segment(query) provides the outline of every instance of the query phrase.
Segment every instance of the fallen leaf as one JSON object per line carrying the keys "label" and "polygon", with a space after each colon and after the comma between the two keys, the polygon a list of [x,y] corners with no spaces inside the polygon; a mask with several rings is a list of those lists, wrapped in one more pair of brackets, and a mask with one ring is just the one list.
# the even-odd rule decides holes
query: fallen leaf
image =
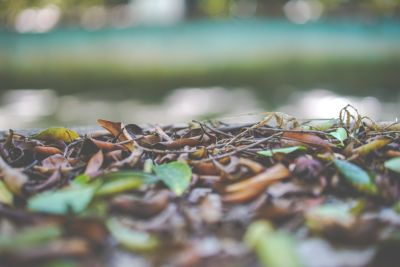
{"label": "fallen leaf", "polygon": [[270,168],[267,169],[263,172],[243,181],[229,185],[225,189],[226,192],[234,192],[248,189],[248,187],[252,187],[256,186],[260,188],[264,188],[270,184],[279,180],[285,179],[285,178],[289,177],[290,173],[288,169],[284,165],[279,163]]}
{"label": "fallen leaf", "polygon": [[70,129],[62,127],[52,127],[47,129],[46,129],[37,134],[31,136],[31,138],[48,141],[60,140],[65,142],[66,143],[70,143],[79,138],[79,134],[76,132]]}
{"label": "fallen leaf", "polygon": [[1,156],[0,157],[0,174],[8,190],[17,195],[22,195],[22,189],[24,185],[29,179],[27,175],[17,169],[15,169],[11,167],[5,162]]}
{"label": "fallen leaf", "polygon": [[280,153],[285,154],[289,154],[296,151],[305,151],[307,150],[306,147],[302,146],[291,146],[293,147],[275,148],[268,150],[258,151],[257,154],[268,157],[272,157],[275,154]]}
{"label": "fallen leaf", "polygon": [[126,214],[143,218],[149,218],[159,213],[166,208],[169,203],[169,198],[170,192],[166,189],[155,192],[146,193],[144,197],[140,198],[132,195],[122,195],[114,197],[110,202],[110,207],[115,211]]}
{"label": "fallen leaf", "polygon": [[179,161],[169,163],[161,165],[154,166],[154,170],[157,176],[163,181],[165,185],[177,195],[179,196],[183,194],[189,186],[192,178],[192,173],[191,169],[187,163]]}
{"label": "fallen leaf", "polygon": [[102,150],[99,150],[97,153],[92,156],[87,165],[84,173],[87,175],[92,177],[97,175],[102,165],[104,160],[104,156]]}
{"label": "fallen leaf", "polygon": [[111,173],[97,178],[100,180],[104,180],[106,182],[101,185],[98,189],[96,193],[97,196],[107,196],[131,190],[140,188],[144,181],[144,179],[152,176],[147,174],[139,172],[129,171],[121,171],[119,172]]}
{"label": "fallen leaf", "polygon": [[52,240],[61,236],[62,232],[60,228],[54,225],[43,225],[41,226],[31,227],[24,230],[11,235],[0,235],[0,252],[20,250],[35,246],[39,246],[45,242]]}
{"label": "fallen leaf", "polygon": [[312,147],[318,148],[322,148],[327,150],[331,150],[332,145],[327,141],[314,134],[299,132],[284,132],[282,136],[283,139],[294,140]]}
{"label": "fallen leaf", "polygon": [[396,157],[386,161],[384,164],[385,168],[386,168],[395,172],[400,173],[400,157]]}
{"label": "fallen leaf", "polygon": [[114,137],[118,139],[118,141],[123,142],[128,141],[128,142],[122,145],[127,148],[129,151],[133,151],[134,147],[134,146],[133,142],[129,142],[130,141],[134,141],[127,131],[124,126],[121,122],[114,122],[106,120],[100,119],[98,119],[97,122],[98,124],[110,132]]}
{"label": "fallen leaf", "polygon": [[34,152],[47,155],[62,154],[62,151],[59,149],[55,147],[43,146],[35,146],[34,148]]}
{"label": "fallen leaf", "polygon": [[362,192],[373,194],[377,194],[377,189],[367,172],[362,169],[358,166],[344,160],[334,159],[334,163],[339,171],[353,187]]}
{"label": "fallen leaf", "polygon": [[363,156],[380,149],[393,141],[389,138],[383,137],[385,138],[380,138],[376,139],[371,142],[365,144],[355,149],[354,148],[354,153],[359,154],[357,155]]}
{"label": "fallen leaf", "polygon": [[158,239],[153,235],[143,231],[138,231],[127,227],[118,221],[114,218],[107,220],[107,227],[111,233],[114,238],[125,248],[135,252],[142,252],[151,251],[158,247],[159,243]]}
{"label": "fallen leaf", "polygon": [[346,129],[345,129],[341,127],[337,129],[336,130],[336,131],[329,133],[329,134],[335,138],[339,141],[340,141],[341,146],[345,145],[344,144],[343,141],[345,141],[348,137]]}
{"label": "fallen leaf", "polygon": [[85,210],[90,203],[96,191],[95,187],[91,186],[84,187],[77,187],[62,189],[57,191],[51,192],[47,192],[36,195],[28,200],[28,208],[33,211],[56,214],[66,214],[70,211],[75,213],[79,213]]}
{"label": "fallen leaf", "polygon": [[55,154],[46,158],[42,161],[42,166],[49,169],[55,169],[69,167],[70,165],[68,161],[64,156],[59,154]]}
{"label": "fallen leaf", "polygon": [[350,212],[349,205],[341,204],[326,204],[324,205],[315,207],[306,212],[305,216],[306,220],[306,224],[312,231],[319,232],[323,231],[327,228],[335,226],[340,226],[348,229],[353,226],[356,221],[354,216]]}
{"label": "fallen leaf", "polygon": [[0,203],[2,203],[10,205],[13,203],[13,195],[7,188],[3,181],[0,180]]}
{"label": "fallen leaf", "polygon": [[258,258],[264,267],[298,267],[302,266],[298,255],[296,251],[296,247],[295,242],[290,235],[279,231],[275,231],[272,226],[268,221],[256,221],[251,224],[247,230],[244,239],[247,245],[255,251]]}

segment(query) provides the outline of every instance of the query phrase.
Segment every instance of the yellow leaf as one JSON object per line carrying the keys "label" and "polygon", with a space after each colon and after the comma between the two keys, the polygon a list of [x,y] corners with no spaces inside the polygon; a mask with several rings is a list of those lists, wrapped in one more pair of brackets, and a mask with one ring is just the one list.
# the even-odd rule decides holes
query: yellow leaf
{"label": "yellow leaf", "polygon": [[79,134],[76,132],[70,129],[62,127],[51,127],[37,134],[30,136],[33,138],[41,140],[59,140],[63,141],[67,143],[70,143],[79,138]]}

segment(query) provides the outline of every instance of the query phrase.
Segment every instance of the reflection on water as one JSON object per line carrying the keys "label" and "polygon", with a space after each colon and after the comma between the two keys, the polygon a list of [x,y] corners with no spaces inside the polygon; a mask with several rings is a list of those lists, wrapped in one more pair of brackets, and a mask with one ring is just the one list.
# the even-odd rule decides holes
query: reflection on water
{"label": "reflection on water", "polygon": [[400,102],[400,95],[395,95],[390,103],[380,101],[373,96],[357,97],[338,95],[330,91],[322,89],[316,89],[294,93],[288,96],[286,103],[271,103],[266,99],[258,99],[253,90],[241,89],[229,89],[217,87],[209,88],[188,88],[176,89],[157,103],[146,103],[137,99],[110,99],[76,94],[77,95],[58,96],[54,90],[13,90],[3,93],[1,97],[0,114],[0,128],[4,130],[10,128],[22,128],[43,127],[51,125],[62,125],[73,126],[94,124],[96,119],[101,118],[136,123],[171,123],[186,122],[192,119],[233,116],[237,120],[247,120],[243,114],[258,114],[263,111],[276,110],[291,114],[299,118],[328,118],[337,117],[340,109],[349,103],[357,108],[361,114],[368,116],[374,119],[395,120],[399,113],[397,107]]}

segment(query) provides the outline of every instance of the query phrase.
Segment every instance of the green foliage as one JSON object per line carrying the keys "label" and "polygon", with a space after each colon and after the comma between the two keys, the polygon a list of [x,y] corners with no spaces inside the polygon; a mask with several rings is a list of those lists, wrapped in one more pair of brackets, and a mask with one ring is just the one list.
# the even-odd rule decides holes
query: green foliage
{"label": "green foliage", "polygon": [[63,189],[57,191],[41,193],[33,197],[28,200],[28,208],[33,211],[40,212],[55,214],[66,214],[70,212],[77,213],[83,212],[90,203],[95,193],[95,187],[91,186],[88,186],[79,188],[76,187]]}
{"label": "green foliage", "polygon": [[334,137],[338,140],[340,141],[341,146],[344,146],[343,140],[344,142],[348,137],[346,129],[342,128],[341,126],[340,128],[336,129],[336,131],[330,133],[330,135]]}
{"label": "green foliage", "polygon": [[47,226],[34,227],[24,230],[12,235],[0,235],[0,252],[5,251],[22,249],[39,245],[47,241],[57,238],[61,236],[62,232],[59,227],[51,225],[45,225]]}
{"label": "green foliage", "polygon": [[295,250],[295,242],[288,234],[278,231],[274,231],[272,225],[267,221],[256,221],[250,225],[245,235],[245,242],[250,248],[254,249],[262,265],[266,267],[298,267],[302,265],[298,256]]}
{"label": "green foliage", "polygon": [[385,168],[389,169],[390,170],[395,172],[400,173],[400,157],[396,157],[386,161],[384,164]]}
{"label": "green foliage", "polygon": [[177,161],[157,166],[154,166],[154,170],[156,174],[160,179],[167,186],[178,196],[182,195],[189,186],[192,177],[192,173],[191,169],[188,164],[184,162]]}
{"label": "green foliage", "polygon": [[115,239],[124,247],[132,251],[138,252],[142,252],[154,250],[158,246],[159,242],[156,237],[146,232],[133,230],[125,226],[119,222],[114,218],[107,220],[107,227],[110,232]]}
{"label": "green foliage", "polygon": [[372,181],[368,173],[362,169],[358,166],[349,162],[343,160],[335,159],[334,163],[339,171],[352,186],[359,191],[371,194],[377,194],[377,189],[375,185]]}
{"label": "green foliage", "polygon": [[289,154],[296,151],[305,151],[307,150],[306,147],[302,146],[293,146],[291,147],[277,148],[268,150],[260,151],[257,152],[257,154],[268,157],[272,157],[275,154],[280,153],[285,154]]}

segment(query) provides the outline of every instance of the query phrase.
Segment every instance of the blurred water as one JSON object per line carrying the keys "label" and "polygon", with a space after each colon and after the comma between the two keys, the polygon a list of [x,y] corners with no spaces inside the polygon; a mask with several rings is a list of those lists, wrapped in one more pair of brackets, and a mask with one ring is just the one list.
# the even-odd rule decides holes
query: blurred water
{"label": "blurred water", "polygon": [[400,116],[399,108],[400,100],[400,94],[394,95],[391,102],[382,101],[372,96],[359,97],[339,95],[325,89],[316,88],[308,91],[297,91],[288,96],[287,101],[283,103],[272,103],[265,99],[260,99],[252,90],[236,88],[209,87],[211,88],[182,88],[171,91],[166,97],[160,98],[158,102],[148,103],[131,98],[110,99],[81,94],[59,96],[54,90],[13,90],[5,92],[1,95],[0,114],[0,129],[4,130],[10,128],[31,128],[59,125],[74,126],[95,124],[96,119],[101,118],[132,123],[172,123],[187,122],[193,119],[224,117],[228,120],[238,122],[261,117],[261,112],[276,110],[294,115],[299,118],[331,118],[338,117],[340,109],[349,104],[353,105],[362,114],[378,120],[394,120]]}

